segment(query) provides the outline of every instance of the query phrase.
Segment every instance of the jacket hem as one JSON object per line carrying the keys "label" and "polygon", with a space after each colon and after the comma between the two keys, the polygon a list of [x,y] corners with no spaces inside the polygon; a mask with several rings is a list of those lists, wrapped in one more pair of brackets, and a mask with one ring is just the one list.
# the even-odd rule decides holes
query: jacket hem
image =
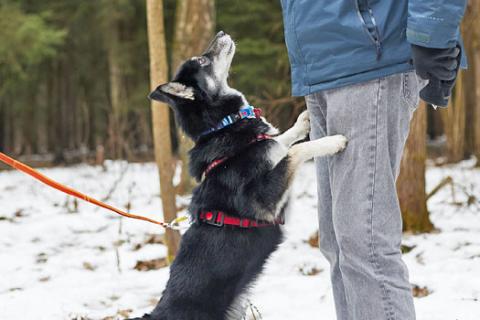
{"label": "jacket hem", "polygon": [[405,63],[397,64],[363,72],[336,79],[331,81],[321,82],[310,85],[300,85],[297,83],[293,83],[292,90],[292,96],[305,96],[319,91],[343,87],[369,81],[387,76],[398,73],[401,73],[414,70],[413,64],[406,62]]}

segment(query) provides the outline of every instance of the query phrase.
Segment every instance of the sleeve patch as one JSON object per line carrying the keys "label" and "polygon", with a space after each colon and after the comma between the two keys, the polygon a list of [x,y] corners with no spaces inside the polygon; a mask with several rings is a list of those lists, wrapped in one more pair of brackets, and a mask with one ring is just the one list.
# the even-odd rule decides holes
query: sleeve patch
{"label": "sleeve patch", "polygon": [[419,32],[409,29],[408,28],[406,32],[407,38],[411,41],[412,41],[424,43],[429,43],[431,39],[429,34]]}

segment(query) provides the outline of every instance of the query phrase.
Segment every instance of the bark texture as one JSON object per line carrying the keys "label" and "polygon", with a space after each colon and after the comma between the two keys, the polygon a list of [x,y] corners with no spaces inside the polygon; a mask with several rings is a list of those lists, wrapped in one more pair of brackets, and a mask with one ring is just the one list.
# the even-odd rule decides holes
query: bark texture
{"label": "bark texture", "polygon": [[397,190],[401,208],[403,220],[403,230],[415,233],[428,232],[433,229],[433,225],[430,221],[429,214],[426,203],[425,178],[426,160],[426,117],[427,107],[423,101],[420,105],[414,115],[410,125],[410,132],[406,144],[401,164],[400,174],[397,183]]}
{"label": "bark texture", "polygon": [[[152,100],[151,104],[155,155],[160,178],[160,185],[162,202],[164,217],[165,221],[169,222],[176,218],[176,211],[175,192],[172,181],[174,168],[172,157],[171,137],[170,132],[169,109],[166,105]],[[147,23],[150,61],[150,76],[151,90],[155,89],[158,85],[167,82],[168,72],[163,13],[163,1],[159,0],[147,0]],[[172,230],[166,230],[166,234],[165,239],[168,250],[167,262],[172,262],[178,250],[180,241],[180,234]]]}
{"label": "bark texture", "polygon": [[480,1],[470,1],[468,6],[467,13],[470,12],[471,16],[467,29],[471,31],[471,35],[469,45],[470,48],[469,53],[469,75],[468,82],[473,82],[473,89],[470,93],[469,100],[472,104],[471,109],[472,107],[473,113],[472,118],[469,118],[473,133],[473,153],[479,161],[477,161],[477,166],[480,166]]}

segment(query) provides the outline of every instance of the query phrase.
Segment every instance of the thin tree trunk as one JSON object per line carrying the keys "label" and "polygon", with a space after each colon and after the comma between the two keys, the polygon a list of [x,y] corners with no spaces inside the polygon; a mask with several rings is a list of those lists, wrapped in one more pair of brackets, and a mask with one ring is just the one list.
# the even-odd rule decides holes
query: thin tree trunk
{"label": "thin tree trunk", "polygon": [[[476,80],[476,67],[477,69],[475,58],[476,43],[475,38],[478,31],[475,27],[476,21],[476,14],[474,6],[479,6],[473,3],[479,1],[470,1],[467,8],[462,27],[466,54],[470,58],[468,69],[464,71],[463,79],[464,79],[463,87],[465,98],[464,102],[465,104],[465,118],[469,120],[465,124],[465,140],[464,159],[475,153],[475,126],[479,122],[474,121],[475,115],[476,93],[476,87],[478,80]],[[480,27],[480,23],[479,25],[476,27]]]}
{"label": "thin tree trunk", "polygon": [[[177,0],[175,31],[172,59],[173,71],[175,72],[182,62],[186,59],[196,55],[200,55],[207,46],[213,35],[215,27],[215,0]],[[177,127],[177,135],[179,138],[179,146],[178,153],[182,164],[181,179],[180,185],[178,189],[179,193],[190,193],[195,185],[195,180],[189,175],[188,166],[188,152],[193,146],[193,142],[182,132]]]}
{"label": "thin tree trunk", "polygon": [[452,97],[447,108],[440,110],[442,117],[447,143],[447,158],[448,162],[458,162],[464,159],[465,145],[465,130],[466,122],[465,104],[464,81],[464,72],[460,70]]}
{"label": "thin tree trunk", "polygon": [[429,232],[434,228],[430,221],[426,203],[425,181],[426,157],[426,105],[422,101],[414,115],[410,125],[410,132],[406,143],[401,165],[400,175],[397,181],[397,190],[401,208],[403,220],[403,230],[416,233],[423,232]]}
{"label": "thin tree trunk", "polygon": [[[151,104],[155,155],[160,178],[160,184],[164,219],[169,222],[176,218],[176,211],[175,192],[172,181],[173,173],[173,168],[169,116],[169,108],[165,105],[152,100]],[[163,7],[163,0],[146,0],[147,6],[147,21],[150,63],[150,77],[151,89],[154,90],[158,85],[167,81],[168,71],[164,28]],[[168,251],[167,261],[171,262],[177,253],[180,241],[180,236],[178,232],[171,230],[166,230],[166,234],[165,238]]]}
{"label": "thin tree trunk", "polygon": [[471,10],[473,15],[471,29],[473,30],[472,43],[470,44],[472,48],[472,54],[470,57],[471,64],[470,69],[473,65],[472,75],[475,79],[475,96],[473,104],[473,115],[472,119],[473,125],[473,141],[474,139],[473,153],[477,159],[477,166],[480,166],[480,1],[471,1],[470,4],[469,10]]}
{"label": "thin tree trunk", "polygon": [[[112,19],[108,25],[108,41],[107,45],[110,87],[110,98],[112,110],[109,116],[109,125],[108,129],[109,135],[109,146],[112,158],[121,158],[123,154],[123,133],[124,129],[123,122],[123,114],[125,110],[125,101],[126,101],[121,62],[120,27],[118,19],[113,18],[117,15],[118,17],[118,12],[114,12]],[[110,6],[113,11],[117,11],[115,3],[111,3]]]}

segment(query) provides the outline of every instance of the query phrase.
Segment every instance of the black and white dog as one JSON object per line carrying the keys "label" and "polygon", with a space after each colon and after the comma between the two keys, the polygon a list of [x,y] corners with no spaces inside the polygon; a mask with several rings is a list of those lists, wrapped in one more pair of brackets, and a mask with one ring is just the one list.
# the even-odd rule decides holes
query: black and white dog
{"label": "black and white dog", "polygon": [[311,158],[335,154],[345,148],[347,139],[340,135],[327,137],[313,141],[293,144],[305,138],[309,131],[309,118],[306,112],[302,113],[293,127],[281,135],[252,108],[241,93],[227,85],[228,74],[236,46],[229,35],[220,31],[202,56],[191,58],[183,63],[173,81],[162,85],[149,95],[151,99],[168,103],[174,111],[178,123],[187,135],[195,141],[195,146],[190,152],[190,172],[201,183],[195,188],[189,210],[195,222],[183,236],[180,249],[170,271],[170,278],[160,301],[152,313],[136,319],[181,320],[208,320],[243,319],[245,312],[246,296],[254,281],[259,275],[267,259],[282,241],[282,225],[293,175],[301,163]]}

